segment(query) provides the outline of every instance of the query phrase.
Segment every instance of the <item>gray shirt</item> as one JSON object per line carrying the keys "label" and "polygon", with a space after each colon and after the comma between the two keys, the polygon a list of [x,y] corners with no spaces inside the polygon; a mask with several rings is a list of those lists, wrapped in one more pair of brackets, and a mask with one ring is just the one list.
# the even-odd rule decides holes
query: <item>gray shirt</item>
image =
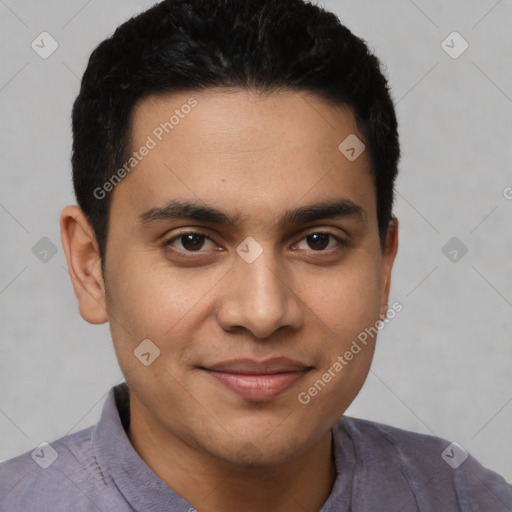
{"label": "gray shirt", "polygon": [[[483,467],[463,450],[440,438],[410,432],[377,423],[344,416],[333,428],[334,451],[337,475],[332,491],[320,512],[402,512],[417,511],[428,512],[483,511],[502,512],[512,510],[512,487],[502,477]],[[194,508],[161,480],[142,460],[132,446],[125,432],[129,423],[129,391],[125,382],[110,390],[97,424],[0,464],[0,512],[129,512],[194,512]]]}

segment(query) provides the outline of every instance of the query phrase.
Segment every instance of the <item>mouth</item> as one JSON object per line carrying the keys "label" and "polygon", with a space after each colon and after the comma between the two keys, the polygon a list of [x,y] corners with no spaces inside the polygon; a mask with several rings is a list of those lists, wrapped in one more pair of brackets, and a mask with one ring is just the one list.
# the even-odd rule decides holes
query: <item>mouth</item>
{"label": "mouth", "polygon": [[243,398],[250,401],[269,401],[281,395],[313,368],[287,358],[275,358],[264,361],[259,361],[248,359],[239,359],[222,362],[206,367],[199,367],[205,373],[231,391]]}

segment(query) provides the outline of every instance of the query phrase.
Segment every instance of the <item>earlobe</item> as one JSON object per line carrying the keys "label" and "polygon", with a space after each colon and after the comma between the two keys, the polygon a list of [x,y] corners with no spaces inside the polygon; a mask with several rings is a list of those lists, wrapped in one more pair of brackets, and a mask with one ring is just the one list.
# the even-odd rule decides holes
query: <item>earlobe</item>
{"label": "earlobe", "polygon": [[64,208],[61,214],[60,224],[62,244],[66,257],[68,268],[75,294],[78,300],[80,314],[88,322],[94,324],[100,324],[108,321],[105,298],[105,290],[97,244],[93,230],[84,213],[78,206],[72,205]]}
{"label": "earlobe", "polygon": [[392,217],[388,225],[388,229],[382,257],[382,281],[381,310],[381,317],[387,315],[388,299],[390,290],[392,269],[398,249],[398,220],[396,217]]}

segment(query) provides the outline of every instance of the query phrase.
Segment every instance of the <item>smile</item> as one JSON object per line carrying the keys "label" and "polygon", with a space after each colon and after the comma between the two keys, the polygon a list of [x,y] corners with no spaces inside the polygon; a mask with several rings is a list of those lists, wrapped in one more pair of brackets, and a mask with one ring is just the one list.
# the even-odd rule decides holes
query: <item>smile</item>
{"label": "smile", "polygon": [[261,362],[247,359],[234,360],[220,363],[201,369],[214,379],[246,400],[255,401],[267,401],[276,398],[288,389],[308,372],[311,368],[298,362],[284,358],[277,358]]}

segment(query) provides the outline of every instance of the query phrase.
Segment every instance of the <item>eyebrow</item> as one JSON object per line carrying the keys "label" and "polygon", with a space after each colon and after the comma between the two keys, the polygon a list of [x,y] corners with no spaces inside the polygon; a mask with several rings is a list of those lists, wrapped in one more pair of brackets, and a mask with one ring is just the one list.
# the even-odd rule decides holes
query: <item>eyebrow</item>
{"label": "eyebrow", "polygon": [[[221,211],[213,207],[187,201],[172,201],[162,207],[154,207],[137,216],[142,227],[146,227],[152,224],[167,221],[186,219],[220,225],[233,226],[239,224],[242,219],[239,214],[232,214]],[[287,227],[325,219],[346,218],[358,218],[366,222],[366,212],[361,206],[348,199],[341,199],[332,201],[325,201],[308,205],[295,209],[286,211],[276,225],[282,229]]]}

